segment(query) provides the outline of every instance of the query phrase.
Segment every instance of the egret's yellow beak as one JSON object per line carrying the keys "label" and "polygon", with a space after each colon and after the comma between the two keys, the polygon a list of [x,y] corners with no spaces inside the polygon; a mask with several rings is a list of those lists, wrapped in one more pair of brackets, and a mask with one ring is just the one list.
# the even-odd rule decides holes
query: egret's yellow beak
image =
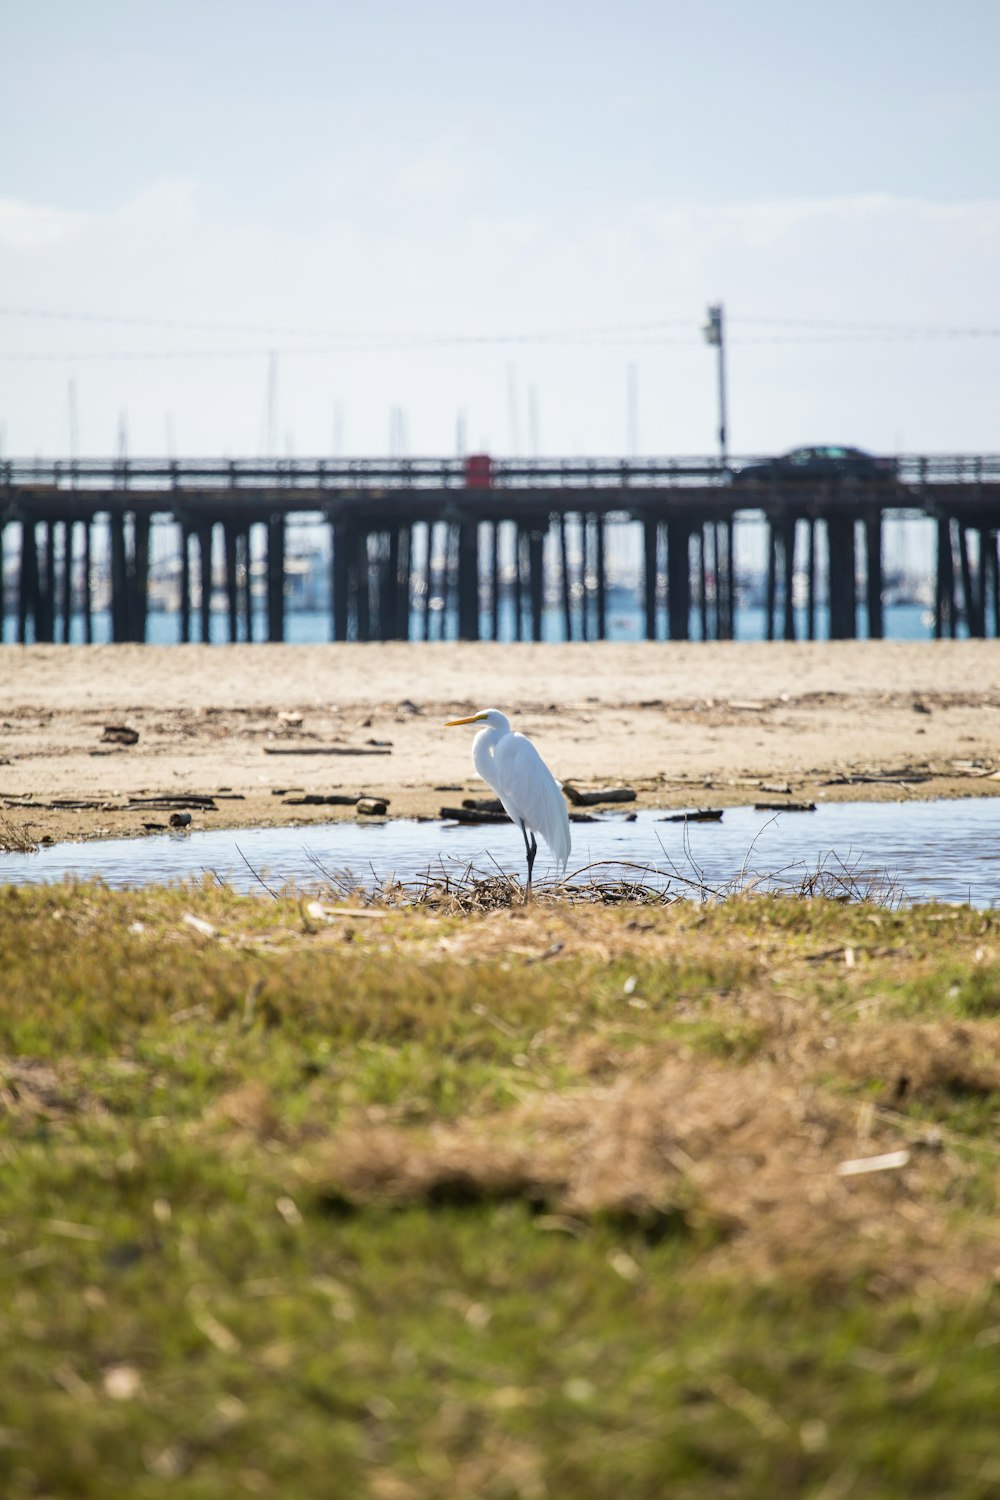
{"label": "egret's yellow beak", "polygon": [[456,719],[450,721],[446,721],[444,727],[451,727],[479,722],[483,719],[484,715],[480,714],[476,714],[471,716]]}

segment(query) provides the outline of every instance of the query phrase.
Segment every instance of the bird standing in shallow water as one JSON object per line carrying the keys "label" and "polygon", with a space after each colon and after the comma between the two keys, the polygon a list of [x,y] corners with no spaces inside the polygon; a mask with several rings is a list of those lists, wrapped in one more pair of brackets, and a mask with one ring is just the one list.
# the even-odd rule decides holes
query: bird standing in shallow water
{"label": "bird standing in shallow water", "polygon": [[567,807],[558,784],[529,738],[511,730],[507,716],[495,709],[486,709],[467,717],[448,721],[445,727],[468,724],[484,724],[473,740],[472,758],[477,773],[494,790],[510,818],[520,828],[524,838],[527,860],[527,891],[531,888],[533,866],[537,850],[536,833],[547,844],[560,870],[565,869],[571,849],[571,834]]}

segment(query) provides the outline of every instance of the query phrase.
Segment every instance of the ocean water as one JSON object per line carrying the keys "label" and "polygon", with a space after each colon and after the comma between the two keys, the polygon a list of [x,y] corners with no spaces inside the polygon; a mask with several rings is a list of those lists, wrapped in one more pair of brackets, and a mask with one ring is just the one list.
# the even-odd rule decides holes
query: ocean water
{"label": "ocean water", "polygon": [[[924,606],[917,604],[887,605],[884,612],[885,638],[905,640],[931,640],[934,624]],[[286,641],[295,644],[323,643],[331,640],[331,618],[327,610],[290,610],[286,612]],[[644,639],[644,613],[633,599],[615,600],[608,614],[607,639],[614,641],[636,641]],[[410,619],[410,639],[423,640],[426,627],[429,641],[457,639],[457,622],[449,612],[430,610],[425,621],[424,611],[414,610]],[[148,617],[147,642],[156,645],[178,644],[181,638],[180,617],[175,613],[151,612]],[[744,605],[737,610],[736,639],[763,640],[766,635],[766,614],[762,607]],[[560,607],[547,607],[542,614],[542,640],[558,643],[566,639],[563,614]],[[209,642],[221,644],[228,640],[228,618],[224,610],[211,612]],[[111,613],[102,611],[93,618],[93,641],[100,644],[111,641]],[[511,641],[516,637],[514,607],[506,601],[500,613],[500,640]],[[253,619],[253,640],[267,640],[266,616],[258,609]],[[16,640],[16,618],[8,616],[3,623],[2,641],[10,644]],[[827,639],[829,631],[827,610],[821,608],[817,613],[817,639]],[[71,627],[71,643],[84,642],[83,617],[74,617]],[[806,639],[806,612],[803,608],[796,611],[797,638]],[[691,611],[690,639],[701,639],[698,611]],[[666,639],[667,630],[664,610],[658,623],[658,638]],[[481,635],[486,639],[491,620],[485,613],[481,619]],[[199,619],[192,619],[192,640],[200,640]],[[530,621],[522,622],[522,639],[531,640]],[[863,625],[863,614],[859,613],[859,634]]]}

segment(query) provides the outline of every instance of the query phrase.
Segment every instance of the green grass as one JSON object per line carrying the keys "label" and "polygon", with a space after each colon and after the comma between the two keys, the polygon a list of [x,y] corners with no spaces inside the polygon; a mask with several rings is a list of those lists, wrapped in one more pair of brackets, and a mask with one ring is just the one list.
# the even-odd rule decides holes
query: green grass
{"label": "green grass", "polygon": [[[544,901],[524,910],[461,913],[414,908],[322,922],[291,897],[270,903],[213,888],[125,893],[71,886],[0,892],[0,1486],[8,1499],[275,1496],[433,1500],[437,1497],[706,1497],[992,1497],[1000,1488],[995,1406],[1000,1304],[995,1288],[1000,928],[992,915],[940,908],[898,913],[828,902],[740,898],[720,906],[607,909]],[[555,1171],[586,1169],[606,1130],[651,1099],[681,1164],[638,1201],[572,1198]],[[912,1164],[836,1187],[836,1161],[903,1145]],[[720,1106],[708,1136],[669,1134],[674,1115]],[[365,1164],[377,1149],[433,1170],[398,1179]],[[796,1118],[808,1171],[769,1099],[805,1100]],[[518,1172],[492,1168],[516,1147]]]}

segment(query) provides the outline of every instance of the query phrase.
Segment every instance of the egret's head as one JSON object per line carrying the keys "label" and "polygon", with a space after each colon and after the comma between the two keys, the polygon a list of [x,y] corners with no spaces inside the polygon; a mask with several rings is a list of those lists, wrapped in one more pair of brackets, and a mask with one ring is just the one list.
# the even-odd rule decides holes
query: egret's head
{"label": "egret's head", "polygon": [[469,716],[447,721],[444,727],[452,727],[460,725],[473,724],[483,725],[501,730],[509,730],[509,721],[500,711],[493,709],[486,709]]}

